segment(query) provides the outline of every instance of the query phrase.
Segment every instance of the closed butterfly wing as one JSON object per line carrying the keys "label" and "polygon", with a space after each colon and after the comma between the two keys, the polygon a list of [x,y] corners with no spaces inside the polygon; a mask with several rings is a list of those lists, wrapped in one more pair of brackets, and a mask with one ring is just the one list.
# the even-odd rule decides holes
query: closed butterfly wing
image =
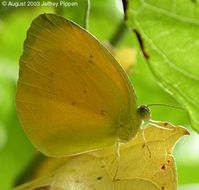
{"label": "closed butterfly wing", "polygon": [[133,89],[125,73],[121,67],[106,49],[90,34],[79,26],[64,18],[53,14],[42,14],[33,21],[27,33],[27,37],[24,43],[24,50],[20,60],[20,67],[16,98],[17,110],[22,126],[33,144],[44,154],[55,157],[75,154],[100,148],[111,145],[118,140],[127,141],[135,135],[140,124],[140,121],[136,111],[137,108]]}

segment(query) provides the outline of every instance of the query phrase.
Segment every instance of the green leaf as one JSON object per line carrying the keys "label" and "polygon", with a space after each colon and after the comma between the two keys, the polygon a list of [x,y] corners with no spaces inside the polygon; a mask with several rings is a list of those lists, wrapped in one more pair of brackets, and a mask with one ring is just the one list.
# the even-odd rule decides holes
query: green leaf
{"label": "green leaf", "polygon": [[198,62],[199,58],[199,6],[191,0],[163,0],[165,1],[157,0],[130,0],[128,7],[128,22],[129,26],[137,31],[141,36],[144,47],[142,50],[149,56],[148,63],[153,73],[164,89],[170,93],[188,112],[191,120],[192,126],[195,130],[199,131],[199,76],[199,66]]}
{"label": "green leaf", "polygon": [[88,4],[88,0],[68,0],[64,1],[60,1],[59,3],[59,6],[55,7],[55,12],[60,15],[65,16],[65,17],[70,19],[77,23],[83,27],[86,28],[87,23],[86,23],[88,7],[86,6],[90,6]]}

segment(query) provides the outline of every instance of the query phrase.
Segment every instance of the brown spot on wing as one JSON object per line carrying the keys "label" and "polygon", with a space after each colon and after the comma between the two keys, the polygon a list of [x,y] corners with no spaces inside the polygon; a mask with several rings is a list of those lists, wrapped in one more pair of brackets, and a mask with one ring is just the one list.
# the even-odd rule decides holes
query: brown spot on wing
{"label": "brown spot on wing", "polygon": [[75,101],[73,102],[72,103],[73,106],[77,104],[76,103]]}
{"label": "brown spot on wing", "polygon": [[100,111],[101,115],[105,116],[106,115],[103,109],[101,109],[101,113]]}
{"label": "brown spot on wing", "polygon": [[93,63],[93,55],[90,55],[89,58],[89,63]]}

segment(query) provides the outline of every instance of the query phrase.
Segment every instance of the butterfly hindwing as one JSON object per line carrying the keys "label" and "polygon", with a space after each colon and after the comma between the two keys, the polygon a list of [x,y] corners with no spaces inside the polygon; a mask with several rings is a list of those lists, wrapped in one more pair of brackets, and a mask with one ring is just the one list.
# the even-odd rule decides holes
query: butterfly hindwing
{"label": "butterfly hindwing", "polygon": [[[120,135],[127,139],[131,136],[135,135],[137,128],[135,94],[125,73],[120,66],[111,55],[93,36],[83,29],[72,22],[54,14],[43,14],[36,18],[33,22],[27,33],[27,37],[24,44],[24,51],[20,61],[20,68],[17,92],[17,110],[19,114],[22,125],[34,145],[42,152],[50,156],[60,156],[74,154],[110,145],[114,143]],[[124,126],[129,123],[133,126],[121,133],[119,128]]]}

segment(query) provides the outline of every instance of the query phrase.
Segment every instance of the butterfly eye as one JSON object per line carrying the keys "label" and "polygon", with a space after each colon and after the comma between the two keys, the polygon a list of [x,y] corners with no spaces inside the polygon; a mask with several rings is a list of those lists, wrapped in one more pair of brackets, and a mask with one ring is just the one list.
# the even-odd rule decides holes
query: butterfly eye
{"label": "butterfly eye", "polygon": [[151,116],[151,111],[149,107],[145,105],[142,105],[138,107],[137,112],[140,117],[143,121],[147,121],[150,120]]}

